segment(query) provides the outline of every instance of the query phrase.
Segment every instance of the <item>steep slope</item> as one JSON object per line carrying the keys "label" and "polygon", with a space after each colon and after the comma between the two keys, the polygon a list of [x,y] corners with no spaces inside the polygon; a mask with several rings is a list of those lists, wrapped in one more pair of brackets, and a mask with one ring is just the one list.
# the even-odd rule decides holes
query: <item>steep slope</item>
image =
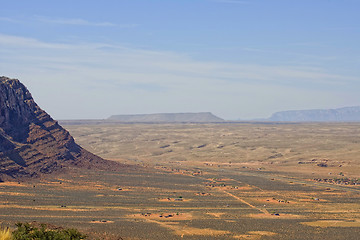
{"label": "steep slope", "polygon": [[114,115],[108,118],[108,120],[123,122],[141,122],[145,123],[148,122],[162,122],[166,123],[181,122],[191,122],[195,123],[214,122],[223,122],[224,120],[216,116],[209,112],[202,112],[200,113],[168,113],[146,114],[124,115]]}
{"label": "steep slope", "polygon": [[105,160],[88,152],[75,143],[71,135],[64,129],[36,104],[27,88],[18,80],[5,77],[0,77],[0,179],[18,178],[25,176],[36,176],[42,173],[49,173],[61,169],[66,166],[74,165],[86,167],[98,167],[115,164]]}
{"label": "steep slope", "polygon": [[360,107],[343,107],[345,108],[332,109],[328,109],[306,110],[302,110],[284,111],[275,113],[267,120],[274,121],[282,121],[305,122],[360,122]]}

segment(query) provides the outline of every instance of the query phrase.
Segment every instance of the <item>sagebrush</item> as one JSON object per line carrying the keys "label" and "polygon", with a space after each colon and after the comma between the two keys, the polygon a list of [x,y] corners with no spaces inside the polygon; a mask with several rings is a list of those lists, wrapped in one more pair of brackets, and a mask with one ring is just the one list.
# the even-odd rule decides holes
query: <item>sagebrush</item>
{"label": "sagebrush", "polygon": [[34,227],[27,223],[18,223],[16,224],[17,228],[12,234],[12,239],[15,240],[27,240],[31,239],[42,240],[79,240],[86,239],[87,236],[81,233],[76,229],[57,229],[59,230],[48,229],[46,225],[42,224],[40,228]]}

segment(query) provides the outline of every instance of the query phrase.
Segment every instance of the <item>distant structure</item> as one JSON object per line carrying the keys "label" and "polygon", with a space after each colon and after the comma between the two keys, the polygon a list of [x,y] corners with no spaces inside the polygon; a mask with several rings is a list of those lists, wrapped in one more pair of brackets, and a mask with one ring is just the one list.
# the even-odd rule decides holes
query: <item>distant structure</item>
{"label": "distant structure", "polygon": [[166,113],[146,114],[124,115],[114,115],[108,118],[108,121],[124,122],[151,123],[203,123],[220,122],[224,122],[225,120],[216,116],[209,112],[201,112],[199,113]]}
{"label": "distant structure", "polygon": [[360,122],[360,106],[356,106],[354,107],[348,107],[333,109],[323,109],[305,110],[301,110],[283,111],[274,113],[271,117],[266,120],[273,121],[299,122]]}

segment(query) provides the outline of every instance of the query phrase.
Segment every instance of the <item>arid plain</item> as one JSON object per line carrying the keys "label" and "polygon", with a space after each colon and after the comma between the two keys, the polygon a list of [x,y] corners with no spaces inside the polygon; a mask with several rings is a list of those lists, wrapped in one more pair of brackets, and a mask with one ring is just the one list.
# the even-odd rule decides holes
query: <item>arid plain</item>
{"label": "arid plain", "polygon": [[219,124],[126,124],[68,125],[64,126],[81,146],[101,157],[129,164],[121,172],[109,171],[97,171],[73,168],[68,174],[58,174],[26,182],[10,182],[0,183],[1,215],[1,225],[6,226],[18,221],[38,221],[66,227],[76,227],[94,237],[113,239],[339,239],[358,239],[360,232],[360,123],[297,124],[223,123]]}

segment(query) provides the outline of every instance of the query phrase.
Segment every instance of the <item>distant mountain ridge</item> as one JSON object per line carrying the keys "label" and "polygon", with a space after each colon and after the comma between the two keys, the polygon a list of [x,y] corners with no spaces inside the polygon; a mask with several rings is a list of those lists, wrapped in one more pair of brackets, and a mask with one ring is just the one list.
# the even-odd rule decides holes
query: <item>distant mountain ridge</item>
{"label": "distant mountain ridge", "polygon": [[355,106],[353,107],[346,107],[334,109],[324,109],[302,110],[295,110],[276,112],[269,118],[266,120],[273,121],[299,122],[360,122],[360,106]]}
{"label": "distant mountain ridge", "polygon": [[106,120],[121,122],[144,122],[142,123],[153,122],[172,123],[176,122],[180,123],[181,122],[185,123],[190,122],[198,123],[209,122],[224,122],[225,120],[216,116],[209,112],[202,112],[198,113],[165,113],[145,114],[123,115],[113,115]]}

